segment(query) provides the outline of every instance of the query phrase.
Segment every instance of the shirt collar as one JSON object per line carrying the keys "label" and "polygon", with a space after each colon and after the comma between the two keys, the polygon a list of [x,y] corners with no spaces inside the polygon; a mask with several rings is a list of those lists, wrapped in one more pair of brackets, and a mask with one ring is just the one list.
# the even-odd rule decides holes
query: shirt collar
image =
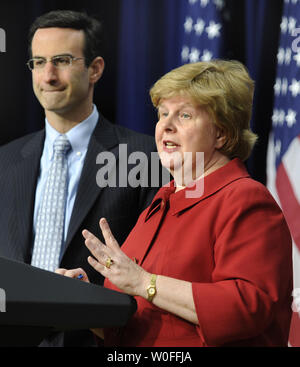
{"label": "shirt collar", "polygon": [[[82,152],[86,151],[89,143],[90,138],[97,124],[99,118],[99,114],[96,105],[93,106],[93,111],[89,117],[78,124],[66,133],[68,139],[74,152]],[[46,117],[45,124],[46,137],[45,140],[45,147],[48,151],[48,155],[52,160],[53,152],[53,145],[55,140],[60,134],[57,130],[52,127]]]}
{"label": "shirt collar", "polygon": [[150,206],[146,216],[146,220],[150,217],[159,204],[164,201],[169,201],[171,214],[175,215],[192,206],[217,192],[232,182],[243,178],[250,177],[241,159],[235,158],[224,166],[204,177],[204,190],[202,196],[189,198],[186,196],[187,190],[195,191],[195,186],[183,189],[175,193],[174,180],[160,189],[154,198]]}

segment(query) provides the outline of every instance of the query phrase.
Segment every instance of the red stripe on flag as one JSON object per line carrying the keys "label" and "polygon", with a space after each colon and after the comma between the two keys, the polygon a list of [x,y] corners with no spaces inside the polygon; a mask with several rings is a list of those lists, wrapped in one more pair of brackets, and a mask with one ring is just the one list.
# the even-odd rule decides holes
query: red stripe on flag
{"label": "red stripe on flag", "polygon": [[289,338],[289,342],[292,347],[300,347],[300,317],[298,313],[297,312],[293,312],[292,316],[290,333]]}
{"label": "red stripe on flag", "polygon": [[281,204],[282,209],[284,214],[290,230],[294,241],[300,251],[300,227],[299,223],[300,213],[300,206],[296,197],[288,176],[285,169],[284,165],[281,163],[277,171],[276,182],[276,187],[277,191]]}

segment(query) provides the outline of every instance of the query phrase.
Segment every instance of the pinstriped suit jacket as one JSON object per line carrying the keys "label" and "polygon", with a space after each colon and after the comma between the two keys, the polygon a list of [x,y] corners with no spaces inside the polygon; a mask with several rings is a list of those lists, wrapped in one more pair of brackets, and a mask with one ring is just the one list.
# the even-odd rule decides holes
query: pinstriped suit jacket
{"label": "pinstriped suit jacket", "polygon": [[[103,277],[91,268],[87,262],[89,253],[85,246],[81,231],[86,228],[101,238],[98,222],[101,217],[106,217],[119,244],[123,243],[143,209],[149,205],[158,188],[109,187],[101,188],[96,184],[96,175],[102,165],[96,164],[96,158],[99,153],[106,151],[112,152],[116,158],[116,174],[118,174],[120,160],[119,153],[119,144],[127,144],[128,156],[135,151],[142,151],[148,155],[150,168],[150,153],[156,151],[154,138],[112,124],[100,115],[98,123],[92,135],[89,145],[70,222],[65,246],[59,267],[70,268],[82,267],[86,270],[91,281],[98,284],[103,284]],[[0,148],[0,256],[30,263],[33,243],[33,216],[35,193],[40,167],[40,161],[46,132],[42,131],[28,135],[12,142]],[[127,167],[129,172],[132,167]]]}

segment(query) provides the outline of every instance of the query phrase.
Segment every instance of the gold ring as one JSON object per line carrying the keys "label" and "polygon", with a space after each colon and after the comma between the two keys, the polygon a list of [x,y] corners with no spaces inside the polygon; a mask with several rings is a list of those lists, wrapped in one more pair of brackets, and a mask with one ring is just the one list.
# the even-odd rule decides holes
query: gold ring
{"label": "gold ring", "polygon": [[109,269],[113,263],[113,259],[112,261],[111,257],[108,257],[105,264],[105,267]]}

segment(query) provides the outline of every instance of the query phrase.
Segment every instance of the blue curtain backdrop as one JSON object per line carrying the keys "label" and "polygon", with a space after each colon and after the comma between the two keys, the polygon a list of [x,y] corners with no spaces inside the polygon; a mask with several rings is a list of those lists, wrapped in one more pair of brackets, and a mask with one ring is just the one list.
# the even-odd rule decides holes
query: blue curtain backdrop
{"label": "blue curtain backdrop", "polygon": [[279,36],[283,0],[147,0],[127,0],[122,2],[121,13],[117,103],[117,123],[147,134],[154,134],[156,115],[152,107],[149,95],[149,89],[158,78],[173,68],[188,62],[207,60],[211,57],[220,57],[239,60],[247,66],[252,77],[256,82],[252,123],[252,128],[259,136],[259,142],[247,164],[249,170],[253,177],[265,183],[265,168],[268,134],[270,129],[273,104],[273,88],[276,70],[276,58]]}
{"label": "blue curtain backdrop", "polygon": [[151,111],[147,90],[151,81],[150,74],[155,74],[154,69],[154,64],[157,59],[155,52],[155,48],[151,38],[154,30],[155,33],[155,21],[156,17],[151,16],[153,3],[150,1],[143,1],[127,0],[122,3],[121,12],[122,16],[121,20],[120,47],[118,74],[118,80],[119,86],[118,90],[117,113],[117,122],[129,128],[151,134],[152,132],[145,123],[145,118]]}
{"label": "blue curtain backdrop", "polygon": [[253,131],[258,135],[259,139],[248,162],[247,160],[248,169],[252,176],[264,183],[266,182],[266,160],[269,132],[271,127],[273,110],[274,96],[274,86],[276,75],[277,55],[280,33],[280,26],[283,7],[283,2],[274,0],[247,0],[245,4],[244,26],[245,28],[245,57],[244,62],[248,68],[250,73],[256,84],[253,107],[253,114],[251,123]]}

